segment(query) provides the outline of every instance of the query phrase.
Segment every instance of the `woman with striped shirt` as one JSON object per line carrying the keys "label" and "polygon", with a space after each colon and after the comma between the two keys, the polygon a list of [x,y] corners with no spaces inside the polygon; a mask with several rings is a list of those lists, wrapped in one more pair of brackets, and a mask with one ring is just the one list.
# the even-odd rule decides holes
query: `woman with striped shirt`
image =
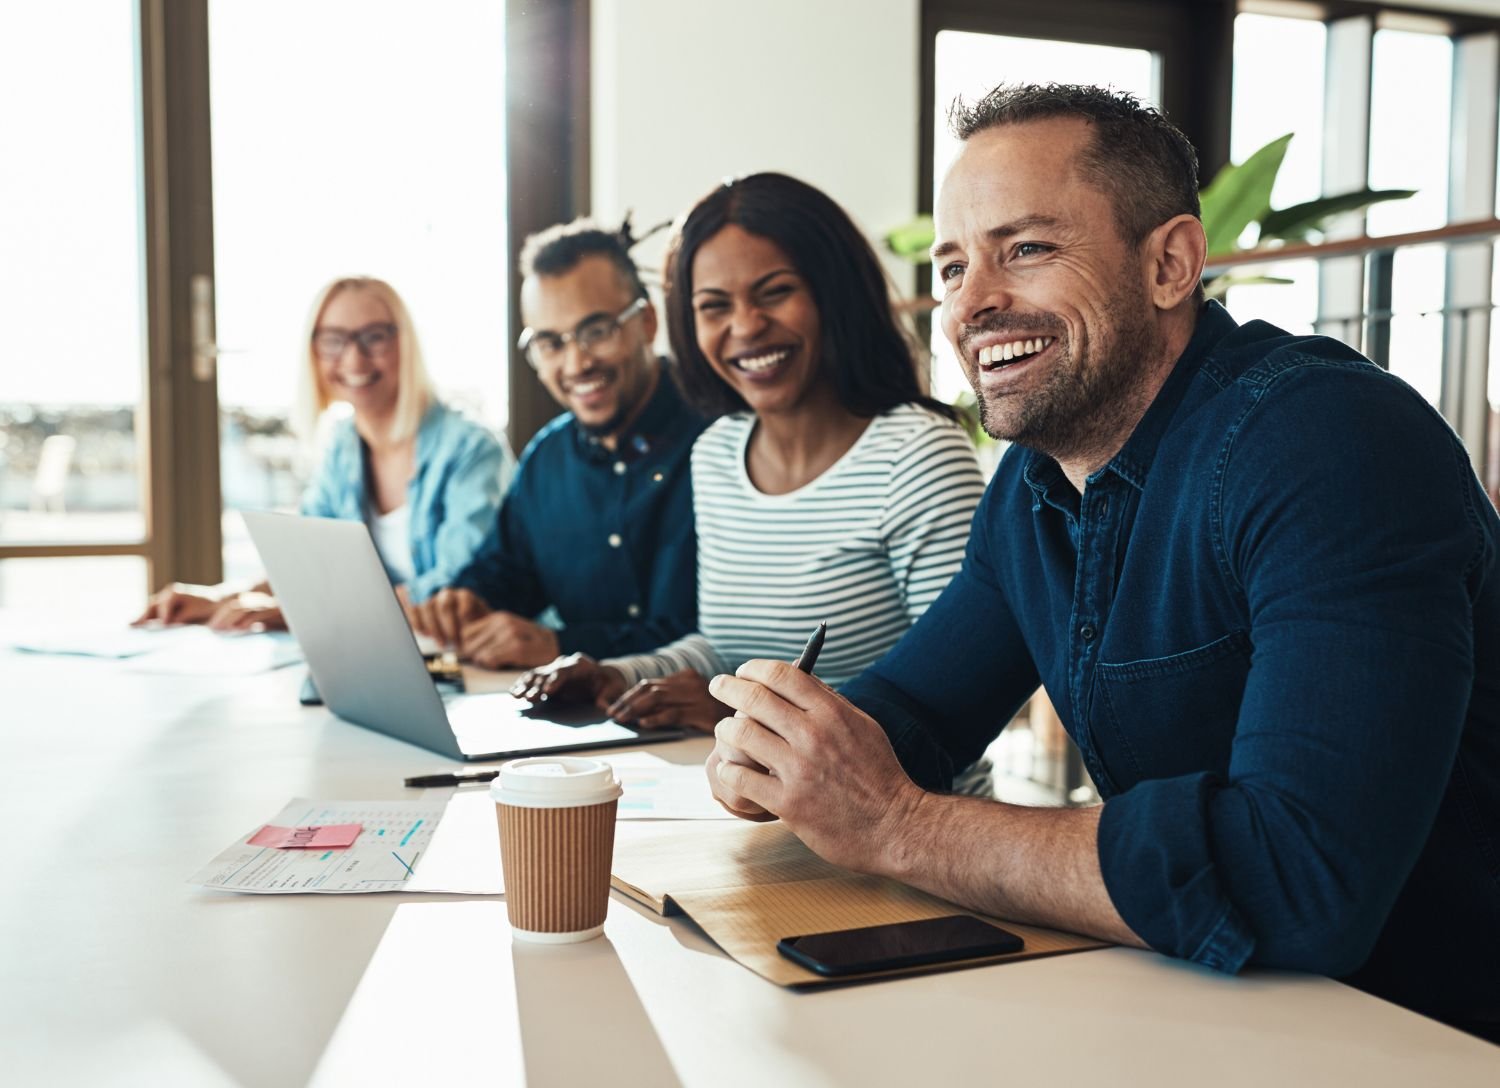
{"label": "woman with striped shirt", "polygon": [[573,654],[523,676],[512,691],[526,698],[592,698],[618,719],[649,727],[683,723],[708,732],[728,711],[708,694],[707,679],[757,656],[793,659],[818,621],[830,625],[817,673],[835,687],[860,672],[893,646],[957,571],[983,483],[970,443],[949,408],[923,395],[908,342],[892,313],[887,284],[875,254],[844,211],[821,191],[784,175],[765,173],[726,183],[701,200],[683,221],[668,252],[666,305],[671,343],[686,397],[716,420],[693,446],[692,471],[698,550],[699,631],[651,653],[597,662]]}

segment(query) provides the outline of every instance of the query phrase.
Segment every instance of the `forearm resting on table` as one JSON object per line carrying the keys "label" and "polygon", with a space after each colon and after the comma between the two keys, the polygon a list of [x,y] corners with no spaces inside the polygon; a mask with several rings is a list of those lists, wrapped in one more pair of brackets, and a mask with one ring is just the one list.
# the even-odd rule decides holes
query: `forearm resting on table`
{"label": "forearm resting on table", "polygon": [[879,872],[970,909],[997,917],[1074,932],[1125,945],[1147,947],[1117,913],[1102,878],[1097,846],[1097,832],[1102,806],[1077,809],[1030,808],[991,801],[921,792],[894,839],[886,844],[879,863]]}

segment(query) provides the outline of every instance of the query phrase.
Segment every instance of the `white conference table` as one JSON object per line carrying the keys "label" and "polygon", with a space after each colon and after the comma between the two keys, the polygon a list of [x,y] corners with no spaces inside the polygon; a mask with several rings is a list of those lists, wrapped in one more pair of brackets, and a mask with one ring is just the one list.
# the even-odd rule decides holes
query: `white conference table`
{"label": "white conference table", "polygon": [[[615,897],[603,940],[563,947],[512,946],[500,898],[402,895],[241,896],[207,892],[184,882],[201,864],[295,796],[343,799],[417,798],[401,778],[447,767],[446,760],[295,704],[301,669],[224,679],[134,675],[110,662],[0,653],[5,885],[0,912],[0,1078],[9,1084],[255,1085],[429,1083],[466,1078],[504,1085],[921,1085],[942,1082],[1177,1084],[1500,1085],[1500,1049],[1323,978],[1266,973],[1228,978],[1144,952],[1114,949],[811,993],[782,991],[725,957],[687,918],[661,919]],[[702,761],[706,738],[651,749],[678,762]]]}

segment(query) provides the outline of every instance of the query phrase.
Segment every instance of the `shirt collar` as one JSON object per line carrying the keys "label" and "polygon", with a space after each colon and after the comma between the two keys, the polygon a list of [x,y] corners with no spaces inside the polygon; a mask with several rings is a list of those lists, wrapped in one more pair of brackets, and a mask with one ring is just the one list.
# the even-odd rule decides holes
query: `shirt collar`
{"label": "shirt collar", "polygon": [[[1089,478],[1091,482],[1111,472],[1140,490],[1144,488],[1157,448],[1169,427],[1188,388],[1214,346],[1238,325],[1218,302],[1210,300],[1201,310],[1189,342],[1142,418],[1119,452]],[[1022,475],[1038,498],[1057,506],[1046,494],[1063,478],[1060,468],[1051,457],[1036,450],[1029,450]]]}

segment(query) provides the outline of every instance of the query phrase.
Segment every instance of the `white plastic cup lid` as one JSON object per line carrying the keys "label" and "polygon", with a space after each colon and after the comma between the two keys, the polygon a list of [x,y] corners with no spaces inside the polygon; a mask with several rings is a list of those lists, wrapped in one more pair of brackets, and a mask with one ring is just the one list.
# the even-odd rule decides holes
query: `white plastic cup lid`
{"label": "white plastic cup lid", "polygon": [[609,764],[599,760],[559,756],[542,756],[515,760],[503,765],[498,776],[491,784],[490,795],[493,801],[516,807],[557,808],[600,804],[619,798],[623,792]]}

